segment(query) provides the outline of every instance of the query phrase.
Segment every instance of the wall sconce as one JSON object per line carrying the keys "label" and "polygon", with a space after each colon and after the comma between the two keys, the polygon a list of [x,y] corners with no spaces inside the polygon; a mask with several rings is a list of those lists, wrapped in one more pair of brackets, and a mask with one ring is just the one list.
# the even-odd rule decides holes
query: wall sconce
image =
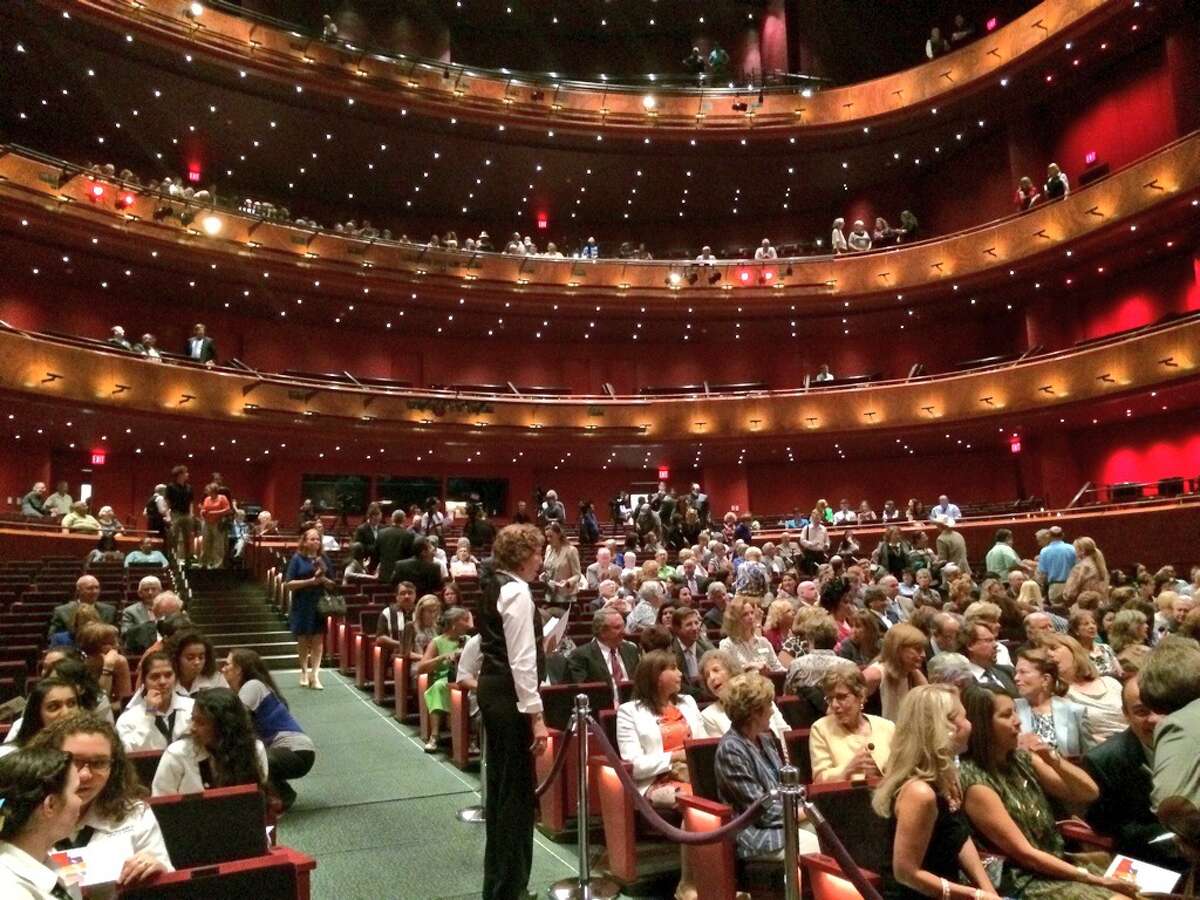
{"label": "wall sconce", "polygon": [[994,406],[994,396],[987,396],[979,398],[979,402],[989,406]]}
{"label": "wall sconce", "polygon": [[116,384],[111,392],[110,396],[115,396],[123,393],[131,389],[129,385],[120,384]]}
{"label": "wall sconce", "polygon": [[1158,360],[1159,364],[1168,367],[1175,368],[1180,365],[1174,361],[1174,356],[1169,356]]}
{"label": "wall sconce", "polygon": [[935,407],[931,405],[929,406],[925,406],[920,409],[925,412],[929,414],[931,418],[935,417],[934,413],[935,411]]}
{"label": "wall sconce", "polygon": [[1039,388],[1040,391],[1049,395],[1054,395],[1055,393],[1052,385],[1044,385]]}
{"label": "wall sconce", "polygon": [[178,405],[182,406],[196,399],[195,395],[185,393],[181,395]]}

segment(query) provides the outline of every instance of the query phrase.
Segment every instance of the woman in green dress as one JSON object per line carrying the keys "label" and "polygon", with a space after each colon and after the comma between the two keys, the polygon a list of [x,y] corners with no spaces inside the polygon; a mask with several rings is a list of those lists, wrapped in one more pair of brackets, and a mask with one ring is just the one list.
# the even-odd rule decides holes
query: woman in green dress
{"label": "woman in green dress", "polygon": [[1006,856],[999,894],[1026,900],[1109,900],[1120,895],[1136,896],[1136,885],[1103,876],[1102,870],[1066,860],[1063,840],[1057,829],[1050,798],[1071,809],[1082,809],[1098,797],[1098,788],[1089,775],[1038,740],[1029,743],[1030,750],[1019,750],[1020,722],[1012,698],[976,685],[965,691],[964,706],[973,727],[966,755],[962,757],[959,774],[967,816],[981,843]]}
{"label": "woman in green dress", "polygon": [[472,613],[461,607],[452,607],[446,611],[442,618],[442,631],[428,643],[416,671],[420,674],[429,674],[430,678],[424,697],[429,716],[429,735],[424,747],[426,752],[436,752],[443,721],[450,710],[450,694],[449,683],[461,651],[462,645],[467,635],[473,628]]}

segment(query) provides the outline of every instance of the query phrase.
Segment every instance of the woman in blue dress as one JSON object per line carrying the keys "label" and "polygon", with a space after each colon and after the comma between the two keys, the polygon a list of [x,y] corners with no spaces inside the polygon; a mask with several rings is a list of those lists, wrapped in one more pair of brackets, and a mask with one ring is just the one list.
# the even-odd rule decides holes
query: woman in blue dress
{"label": "woman in blue dress", "polygon": [[297,551],[290,560],[284,576],[284,589],[289,597],[289,629],[296,638],[301,671],[300,686],[323,690],[319,675],[323,651],[325,622],[318,610],[318,604],[327,589],[336,589],[336,582],[330,577],[334,570],[332,562],[323,554],[321,533],[313,527],[302,532]]}

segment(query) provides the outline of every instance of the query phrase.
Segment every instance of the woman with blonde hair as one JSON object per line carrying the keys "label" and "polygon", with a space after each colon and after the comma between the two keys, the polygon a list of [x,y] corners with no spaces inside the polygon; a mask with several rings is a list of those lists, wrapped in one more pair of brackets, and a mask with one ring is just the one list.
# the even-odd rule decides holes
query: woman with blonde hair
{"label": "woman with blonde hair", "polygon": [[1148,646],[1149,630],[1149,618],[1139,609],[1122,609],[1116,613],[1108,630],[1109,645],[1118,657],[1130,647],[1136,645]]}
{"label": "woman with blonde hair", "polygon": [[1075,602],[1081,592],[1090,591],[1106,594],[1109,589],[1109,578],[1104,556],[1091,537],[1081,536],[1073,542],[1077,560],[1070,572],[1063,591],[1063,599],[1065,604],[1069,605]]}
{"label": "woman with blonde hair", "polygon": [[1040,586],[1035,580],[1028,579],[1022,583],[1017,598],[1016,603],[1023,614],[1044,611],[1044,598]]}
{"label": "woman with blonde hair", "polygon": [[415,685],[419,668],[427,647],[438,635],[438,623],[442,610],[441,600],[434,594],[426,594],[420,598],[414,608],[412,619],[406,626],[401,639],[402,651],[408,654],[410,661],[410,677]]}
{"label": "woman with blonde hair", "polygon": [[723,620],[723,630],[725,635],[718,648],[730,654],[743,669],[752,669],[758,671],[786,671],[771,644],[766,638],[755,633],[757,606],[757,597],[736,594],[727,604]]}
{"label": "woman with blonde hair", "polygon": [[811,725],[809,745],[812,782],[846,781],[857,776],[876,777],[886,768],[890,755],[895,726],[890,720],[863,712],[868,690],[862,674],[854,665],[832,667],[820,680],[828,712]]}
{"label": "woman with blonde hair", "polygon": [[[766,618],[763,629],[763,637],[769,641],[773,649],[779,654],[785,641],[790,634],[795,616],[795,610],[790,601],[783,599],[778,599],[771,602],[767,609]],[[780,658],[781,663],[790,665],[791,659]]]}
{"label": "woman with blonde hair", "polygon": [[928,683],[921,669],[927,644],[926,637],[919,629],[905,623],[899,623],[887,631],[878,658],[863,670],[863,677],[867,687],[868,696],[878,691],[881,699],[881,713],[884,718],[894,722],[904,697],[912,688]]}
{"label": "woman with blonde hair", "polygon": [[1086,709],[1082,724],[1082,749],[1085,753],[1128,727],[1123,705],[1122,684],[1112,676],[1102,676],[1080,643],[1066,634],[1048,633],[1039,638],[1040,645],[1057,665],[1059,677],[1067,686],[1065,697]]}
{"label": "woman with blonde hair", "polygon": [[[963,792],[958,778],[957,755],[966,749],[972,728],[956,690],[947,685],[922,685],[910,692],[902,703],[885,776],[874,792],[872,805],[877,815],[889,819],[892,831],[891,865],[884,870],[885,896],[899,898],[937,897],[979,900],[998,896],[971,837],[971,828],[962,809]],[[973,882],[969,886],[958,883],[960,870]]]}

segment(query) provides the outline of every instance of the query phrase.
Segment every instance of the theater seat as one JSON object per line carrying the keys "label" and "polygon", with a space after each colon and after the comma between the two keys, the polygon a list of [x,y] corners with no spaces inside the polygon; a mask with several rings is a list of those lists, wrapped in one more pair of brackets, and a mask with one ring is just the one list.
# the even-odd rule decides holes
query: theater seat
{"label": "theater seat", "polygon": [[387,690],[388,684],[394,684],[391,680],[393,668],[390,664],[392,656],[386,649],[372,641],[371,651],[372,671],[372,689],[374,702],[380,706],[386,706],[388,698]]}
{"label": "theater seat", "polygon": [[[614,767],[605,756],[593,755],[590,761],[591,783],[599,797],[606,851],[602,866],[626,893],[637,894],[637,890],[627,890],[631,885],[660,878],[680,869],[680,858],[678,846],[649,832],[648,828],[639,829],[639,816]],[[681,819],[679,815],[666,811],[659,814],[669,821]],[[632,773],[632,763],[624,762],[625,770]]]}
{"label": "theater seat", "polygon": [[471,761],[470,746],[471,720],[469,691],[457,682],[449,682],[450,700],[449,729],[451,741],[451,763],[460,769],[467,769]]}
{"label": "theater seat", "polygon": [[[809,785],[807,798],[825,817],[853,860],[862,868],[877,872],[882,870],[890,858],[890,837],[888,820],[877,816],[871,807],[872,791],[878,780],[860,783],[832,782]],[[822,851],[830,849],[822,842]]]}
{"label": "theater seat", "polygon": [[146,750],[142,751],[127,751],[126,757],[133,766],[142,785],[149,790],[152,786],[154,778],[163,754],[163,750]]}
{"label": "theater seat", "polygon": [[266,855],[217,865],[181,869],[158,875],[150,883],[121,891],[122,900],[244,900],[251,897],[255,900],[310,900],[310,874],[317,864],[313,858],[288,848],[280,848]]}
{"label": "theater seat", "polygon": [[213,789],[193,794],[154,797],[148,802],[160,826],[169,855],[177,868],[208,866],[233,860],[253,858],[268,853],[265,799],[261,790],[255,784]]}
{"label": "theater seat", "polygon": [[[846,877],[842,869],[834,858],[823,854],[801,854],[801,862],[806,878],[806,886],[811,892],[813,900],[862,900],[862,895]],[[878,889],[882,887],[882,880],[876,872],[861,868],[862,873],[870,884]]]}

